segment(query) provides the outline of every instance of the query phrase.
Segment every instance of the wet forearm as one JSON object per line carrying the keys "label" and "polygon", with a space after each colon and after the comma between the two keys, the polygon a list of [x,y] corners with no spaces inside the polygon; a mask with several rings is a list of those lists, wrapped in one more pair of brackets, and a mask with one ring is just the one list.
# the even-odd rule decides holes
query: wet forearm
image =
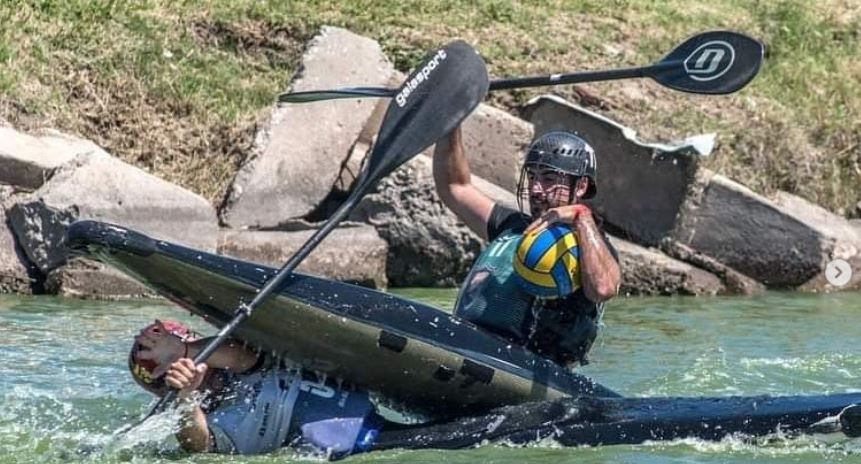
{"label": "wet forearm", "polygon": [[[176,437],[183,449],[190,452],[205,452],[211,450],[211,438],[205,416],[202,410],[197,404],[192,405],[188,405],[189,409],[184,413],[180,423],[180,429],[176,432]],[[180,401],[192,401],[187,398]]]}
{"label": "wet forearm", "polygon": [[579,241],[581,272],[581,284],[586,295],[592,302],[600,302],[608,300],[617,294],[621,278],[619,265],[607,246],[591,215],[578,216],[575,225]]}

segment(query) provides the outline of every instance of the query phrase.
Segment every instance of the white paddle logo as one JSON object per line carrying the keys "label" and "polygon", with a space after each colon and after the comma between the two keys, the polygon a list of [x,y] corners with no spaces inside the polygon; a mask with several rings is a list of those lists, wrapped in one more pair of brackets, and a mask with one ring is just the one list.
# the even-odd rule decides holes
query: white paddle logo
{"label": "white paddle logo", "polygon": [[735,50],[728,42],[718,40],[708,42],[700,46],[685,59],[684,63],[684,67],[690,78],[702,82],[714,80],[725,74],[733,65],[735,58]]}
{"label": "white paddle logo", "polygon": [[440,61],[445,60],[447,56],[444,49],[440,49],[428,63],[410,80],[405,84],[403,88],[395,97],[395,99],[399,107],[405,106],[408,98],[421,84],[427,80],[431,72],[439,65]]}

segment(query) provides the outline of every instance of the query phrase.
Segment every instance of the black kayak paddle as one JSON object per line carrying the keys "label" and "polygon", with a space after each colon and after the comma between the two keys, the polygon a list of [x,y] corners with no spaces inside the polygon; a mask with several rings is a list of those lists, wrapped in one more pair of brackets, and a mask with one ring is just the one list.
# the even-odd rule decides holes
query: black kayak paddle
{"label": "black kayak paddle", "polygon": [[[527,77],[509,78],[490,81],[489,90],[502,90],[543,86],[559,85],[647,77],[670,89],[699,94],[726,94],[735,92],[746,86],[758,73],[764,56],[764,44],[743,34],[730,31],[709,31],[692,36],[658,62],[647,66],[598,71],[590,71]],[[384,87],[348,87],[339,89],[286,93],[279,95],[279,103],[302,103],[335,99],[370,97],[394,97],[398,90]]]}

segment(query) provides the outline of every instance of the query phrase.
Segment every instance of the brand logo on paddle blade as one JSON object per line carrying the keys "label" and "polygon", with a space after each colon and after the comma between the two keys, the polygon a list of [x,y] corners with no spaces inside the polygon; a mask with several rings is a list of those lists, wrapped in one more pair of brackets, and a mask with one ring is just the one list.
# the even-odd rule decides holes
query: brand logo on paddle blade
{"label": "brand logo on paddle blade", "polygon": [[403,88],[395,97],[395,99],[399,107],[404,107],[406,104],[409,97],[421,84],[427,80],[434,69],[436,69],[440,62],[447,58],[445,50],[440,49],[424,66],[420,71],[407,82],[405,84]]}
{"label": "brand logo on paddle blade", "polygon": [[704,44],[699,47],[686,58],[684,62],[684,68],[690,78],[702,82],[714,80],[725,74],[733,65],[735,58],[735,49],[728,43],[724,41],[712,41]]}

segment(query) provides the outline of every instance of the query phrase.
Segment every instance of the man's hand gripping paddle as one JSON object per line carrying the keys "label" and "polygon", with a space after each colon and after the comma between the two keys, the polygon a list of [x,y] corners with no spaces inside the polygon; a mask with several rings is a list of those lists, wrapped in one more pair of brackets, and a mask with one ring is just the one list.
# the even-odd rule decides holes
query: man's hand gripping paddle
{"label": "man's hand gripping paddle", "polygon": [[[217,335],[194,359],[195,365],[205,362],[247,317],[274,292],[278,290],[296,267],[354,208],[362,197],[383,177],[434,143],[461,123],[486,96],[489,81],[484,61],[472,47],[462,41],[455,41],[429,55],[409,76],[401,87],[394,90],[398,97],[391,102],[384,117],[377,141],[368,159],[367,164],[349,197],[332,216],[266,284],[250,303],[241,302],[236,309],[233,319],[220,330]],[[164,396],[141,422],[160,412],[175,399],[176,391],[172,390]]]}
{"label": "man's hand gripping paddle", "polygon": [[[739,90],[748,84],[758,73],[764,56],[764,46],[759,41],[739,33],[728,31],[709,31],[689,38],[658,62],[647,66],[599,71],[591,71],[494,80],[490,82],[489,90],[499,90],[647,77],[668,88],[691,93],[704,94],[728,94]],[[287,93],[279,95],[279,102],[299,103],[335,99],[370,97],[398,97],[401,90],[382,87],[351,87],[338,89]]]}

